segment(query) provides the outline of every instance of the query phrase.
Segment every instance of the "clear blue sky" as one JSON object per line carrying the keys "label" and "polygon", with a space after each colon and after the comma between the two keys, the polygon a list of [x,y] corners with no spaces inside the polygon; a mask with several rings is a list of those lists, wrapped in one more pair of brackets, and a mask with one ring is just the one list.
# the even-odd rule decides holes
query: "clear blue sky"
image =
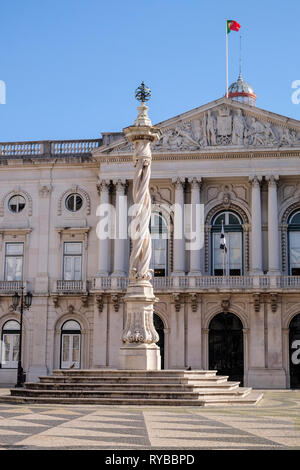
{"label": "clear blue sky", "polygon": [[[300,78],[299,35],[300,2],[293,0],[252,0],[248,2],[232,0],[150,0],[2,0],[0,9],[1,19],[0,79],[5,81],[7,89],[6,104],[0,106],[0,141],[82,138],[97,138],[102,131],[118,131],[132,123],[136,115],[135,89],[143,79],[151,89],[150,118],[156,123],[223,96],[225,92],[225,18],[236,19],[241,25],[243,48],[243,76],[251,84],[258,95],[257,106],[281,114],[300,119],[300,106],[291,102],[291,82]],[[230,83],[237,78],[239,65],[239,33],[232,32],[229,36],[230,66]]]}

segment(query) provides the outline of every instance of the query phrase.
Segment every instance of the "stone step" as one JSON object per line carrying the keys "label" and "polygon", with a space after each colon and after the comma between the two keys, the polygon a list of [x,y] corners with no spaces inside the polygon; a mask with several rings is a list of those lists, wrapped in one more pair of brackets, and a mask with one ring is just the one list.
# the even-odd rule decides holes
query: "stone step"
{"label": "stone step", "polygon": [[215,389],[220,390],[231,390],[238,389],[239,385],[239,382],[212,383],[206,382],[194,385],[188,384],[180,384],[144,383],[95,383],[91,382],[81,383],[72,383],[66,382],[62,383],[52,382],[44,382],[40,383],[30,382],[25,383],[25,389],[38,390],[100,390],[98,389],[108,391],[117,389],[121,391],[136,390],[144,390],[167,391],[171,390],[176,391],[192,391],[196,392],[202,390],[211,390]]}
{"label": "stone step", "polygon": [[259,391],[254,390],[250,390],[252,391],[250,392],[244,396],[240,397],[236,397],[228,399],[229,398],[223,398],[219,397],[215,398],[206,398],[204,406],[214,406],[235,405],[233,406],[240,405],[255,405],[259,403],[262,399],[263,397],[263,393]]}
{"label": "stone step", "polygon": [[152,377],[146,377],[140,376],[140,377],[112,376],[109,375],[101,377],[97,376],[87,376],[83,375],[79,376],[60,376],[54,375],[52,376],[43,376],[39,377],[41,383],[74,383],[78,384],[85,383],[115,383],[119,384],[134,383],[140,383],[142,378],[143,383],[172,384],[188,384],[209,383],[226,383],[228,379],[228,376],[208,376],[200,377],[202,376],[194,377],[166,377],[162,376]]}
{"label": "stone step", "polygon": [[197,399],[202,398],[207,399],[217,396],[221,398],[240,396],[244,396],[251,391],[251,389],[241,388],[234,390],[219,390],[213,389],[201,390],[196,392],[190,391],[179,391],[133,390],[125,390],[127,391],[113,390],[104,391],[102,390],[78,390],[80,389],[72,390],[43,390],[16,388],[11,390],[11,396],[24,396],[33,397],[35,396],[73,398],[87,398],[91,397],[100,398],[147,398],[172,399],[170,398],[179,399]]}
{"label": "stone step", "polygon": [[131,371],[104,369],[95,369],[91,370],[65,370],[55,371],[53,376],[42,376],[39,383],[26,383],[24,388],[18,388],[11,389],[10,396],[0,396],[0,402],[19,403],[79,404],[139,406],[144,405],[149,406],[153,405],[182,406],[203,406],[256,404],[263,394],[254,395],[251,388],[239,387],[239,382],[229,381],[227,376],[217,376],[215,371],[192,371],[180,370],[148,371]]}
{"label": "stone step", "polygon": [[262,398],[264,393],[252,391],[245,397],[228,398],[211,400],[194,399],[190,400],[176,399],[138,399],[94,398],[72,398],[36,397],[27,397],[23,396],[19,397],[13,396],[0,396],[0,403],[27,404],[46,404],[89,405],[96,405],[100,406],[115,405],[128,407],[131,406],[135,408],[138,406],[166,406],[170,407],[183,406],[223,406],[255,406]]}
{"label": "stone step", "polygon": [[109,375],[111,376],[146,377],[185,377],[194,378],[198,377],[203,376],[209,377],[216,376],[217,372],[216,370],[194,370],[190,371],[177,369],[171,370],[151,370],[147,371],[139,370],[129,370],[107,369],[59,369],[57,370],[53,370],[52,375],[57,376],[73,376],[77,377],[82,375],[85,376],[101,377]]}

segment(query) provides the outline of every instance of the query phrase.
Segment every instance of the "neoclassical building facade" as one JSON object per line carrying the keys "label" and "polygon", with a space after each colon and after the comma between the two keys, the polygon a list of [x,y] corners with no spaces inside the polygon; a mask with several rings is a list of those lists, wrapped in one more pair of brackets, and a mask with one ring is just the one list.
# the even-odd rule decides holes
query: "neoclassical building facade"
{"label": "neoclassical building facade", "polygon": [[[158,124],[163,137],[151,147],[153,157],[151,187],[153,214],[151,221],[153,285],[157,301],[155,305],[155,324],[159,335],[163,368],[216,369],[247,386],[259,388],[287,388],[300,386],[300,368],[298,356],[300,345],[300,122],[258,108],[235,98],[222,98]],[[118,368],[121,337],[126,315],[123,299],[128,281],[128,269],[131,244],[126,230],[130,219],[125,205],[130,206],[133,174],[132,147],[121,133],[103,133],[102,139],[79,141],[12,142],[0,144],[0,316],[1,350],[0,383],[15,383],[20,331],[20,313],[12,309],[12,295],[23,285],[33,293],[32,307],[24,312],[22,354],[27,380],[36,380],[58,368]],[[186,250],[186,237],[174,237],[174,225],[182,224],[183,235],[191,229],[188,216],[175,220],[174,204],[184,209],[185,204],[203,208],[203,243],[194,250]],[[226,263],[219,243],[223,225],[227,248]],[[100,222],[106,217],[109,237],[99,237]],[[114,208],[104,213],[101,208],[109,204]]]}

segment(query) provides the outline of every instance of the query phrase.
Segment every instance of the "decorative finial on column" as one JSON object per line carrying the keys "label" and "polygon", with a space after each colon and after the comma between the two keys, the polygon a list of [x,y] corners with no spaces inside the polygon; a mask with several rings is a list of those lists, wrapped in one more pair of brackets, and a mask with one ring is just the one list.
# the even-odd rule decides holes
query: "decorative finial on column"
{"label": "decorative finial on column", "polygon": [[145,103],[145,102],[150,100],[151,96],[151,92],[150,88],[145,85],[143,81],[140,86],[135,90],[135,98],[142,104],[137,108],[138,110],[138,116],[136,120],[135,121],[135,126],[152,126],[152,124],[148,116],[148,108]]}

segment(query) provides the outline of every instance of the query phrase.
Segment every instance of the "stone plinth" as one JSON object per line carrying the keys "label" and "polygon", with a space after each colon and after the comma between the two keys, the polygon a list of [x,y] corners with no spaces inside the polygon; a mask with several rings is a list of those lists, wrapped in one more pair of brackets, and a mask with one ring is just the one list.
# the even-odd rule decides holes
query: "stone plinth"
{"label": "stone plinth", "polygon": [[122,339],[125,344],[120,348],[120,369],[161,370],[161,360],[159,347],[155,344],[159,338],[153,323],[153,304],[156,300],[153,293],[153,289],[149,281],[139,281],[135,283],[132,281],[128,287],[126,295],[124,299],[126,306],[127,313],[126,322]]}
{"label": "stone plinth", "polygon": [[160,348],[155,344],[127,344],[120,348],[120,369],[127,370],[161,370],[161,363]]}

